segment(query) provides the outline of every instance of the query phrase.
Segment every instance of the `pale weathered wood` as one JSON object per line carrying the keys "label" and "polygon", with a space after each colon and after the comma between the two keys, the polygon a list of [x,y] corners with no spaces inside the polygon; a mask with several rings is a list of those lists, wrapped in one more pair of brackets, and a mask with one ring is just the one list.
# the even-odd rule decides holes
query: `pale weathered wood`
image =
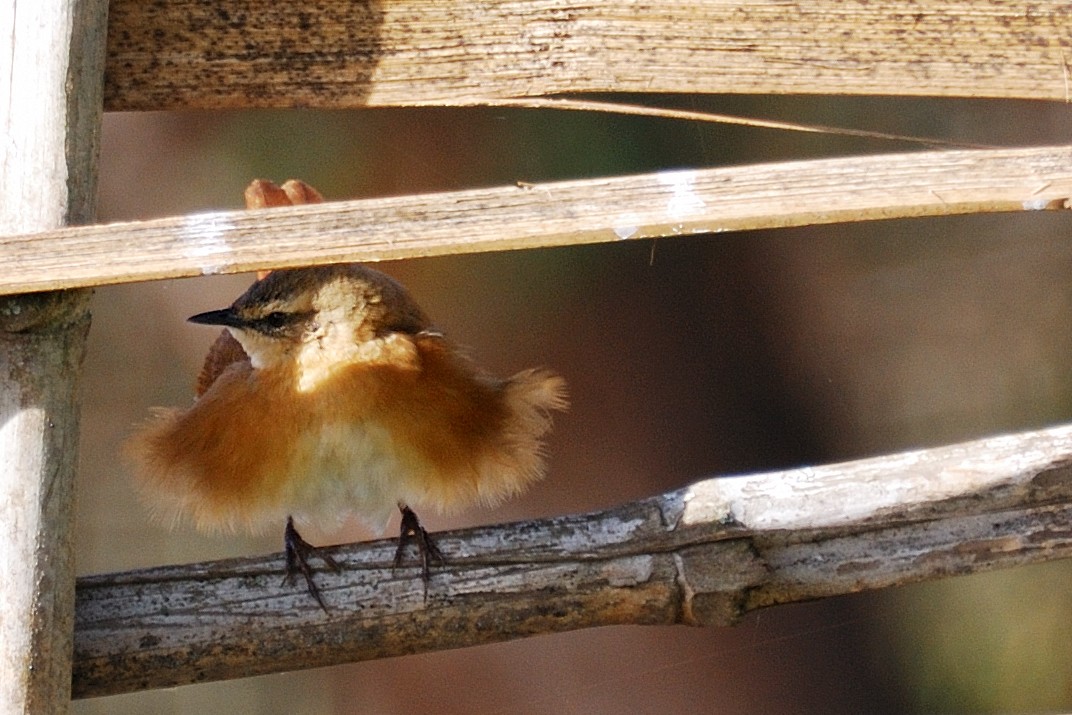
{"label": "pale weathered wood", "polygon": [[774,2],[767,0],[662,0],[653,3],[636,0],[555,0],[443,2],[439,0],[318,0],[251,4],[245,0],[113,0],[109,40],[106,103],[113,110],[270,106],[353,107],[357,106],[479,103],[481,99],[586,92],[777,93],[879,94],[1066,99],[1072,18],[1068,3],[1049,1],[1026,4],[997,0],[952,0],[920,3],[913,0]]}
{"label": "pale weathered wood", "polygon": [[[69,704],[74,600],[74,570],[69,539],[78,433],[78,381],[88,322],[88,291],[17,296],[0,300],[0,507],[5,523],[0,559],[0,713],[65,713]],[[0,233],[39,231],[92,219],[101,115],[107,2],[99,0],[0,1],[0,36],[5,39],[0,64]]]}
{"label": "pale weathered wood", "polygon": [[65,229],[34,235],[0,237],[0,293],[80,286],[347,261],[364,261],[544,246],[552,246],[857,220],[993,211],[1064,210],[1072,193],[1072,146],[1021,149],[940,151],[668,172],[645,175],[320,204],[256,211],[219,212],[148,221]]}
{"label": "pale weathered wood", "polygon": [[343,571],[316,575],[329,609],[325,614],[302,587],[282,584],[283,554],[80,578],[76,630],[74,693],[84,697],[320,666],[498,641],[559,631],[614,624],[728,625],[757,608],[950,575],[1072,556],[1072,425],[1049,429],[827,466],[702,481],[680,490],[603,512],[446,533],[436,536],[450,564],[436,569],[425,594],[416,568],[390,569],[395,543],[383,541],[334,547],[329,551]]}

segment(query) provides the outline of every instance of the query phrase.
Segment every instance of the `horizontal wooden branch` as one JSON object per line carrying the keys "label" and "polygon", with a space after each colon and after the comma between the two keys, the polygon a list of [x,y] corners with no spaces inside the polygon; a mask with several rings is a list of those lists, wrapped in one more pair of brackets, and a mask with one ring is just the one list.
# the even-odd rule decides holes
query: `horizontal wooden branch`
{"label": "horizontal wooden branch", "polygon": [[338,107],[478,103],[485,99],[585,92],[780,93],[873,94],[1068,99],[1072,11],[1066,2],[1011,3],[1004,0],[951,0],[923,3],[908,0],[777,2],[766,0],[661,0],[655,3],[636,0],[554,0],[441,2],[433,0],[319,0],[252,4],[244,0],[111,0],[105,108],[115,110],[241,107]]}
{"label": "horizontal wooden branch", "polygon": [[368,261],[469,252],[563,245],[847,221],[994,211],[1065,210],[1072,195],[1072,146],[1019,149],[940,151],[778,163],[700,170],[670,171],[633,176],[330,203],[254,211],[219,212],[146,221],[64,229],[38,234],[0,237],[0,294],[348,261]]}
{"label": "horizontal wooden branch", "polygon": [[604,512],[446,533],[436,536],[449,564],[436,569],[425,593],[416,568],[390,569],[394,546],[389,540],[330,548],[343,571],[317,574],[328,610],[323,612],[303,589],[282,584],[283,555],[160,568],[79,579],[77,597],[74,694],[87,697],[459,647],[594,626],[625,624],[730,625],[753,609],[943,576],[1072,556],[1072,425],[827,466],[702,481],[693,486]]}

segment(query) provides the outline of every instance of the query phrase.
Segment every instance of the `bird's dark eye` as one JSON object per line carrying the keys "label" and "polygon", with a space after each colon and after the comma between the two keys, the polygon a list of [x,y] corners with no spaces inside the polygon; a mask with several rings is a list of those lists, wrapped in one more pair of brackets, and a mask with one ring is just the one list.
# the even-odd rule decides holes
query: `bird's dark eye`
{"label": "bird's dark eye", "polygon": [[277,311],[269,314],[262,319],[264,324],[268,327],[274,329],[279,329],[285,326],[288,321],[288,316],[286,313]]}

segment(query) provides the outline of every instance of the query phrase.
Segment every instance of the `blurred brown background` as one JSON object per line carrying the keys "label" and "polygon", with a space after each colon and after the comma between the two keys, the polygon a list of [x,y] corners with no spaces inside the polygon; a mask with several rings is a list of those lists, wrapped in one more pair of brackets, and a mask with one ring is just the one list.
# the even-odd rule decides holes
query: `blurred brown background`
{"label": "blurred brown background", "polygon": [[[549,478],[526,495],[496,510],[425,520],[435,529],[603,508],[666,490],[714,473],[737,473],[827,462],[1042,426],[1072,418],[1071,246],[1066,215],[1038,213],[894,221],[406,261],[380,266],[403,281],[443,329],[499,374],[545,363],[570,381],[573,409],[556,423]],[[290,715],[361,713],[775,713],[1026,712],[1072,709],[1070,566],[1057,563],[764,611],[732,629],[618,628],[588,631],[457,651],[79,702],[74,713],[276,713]],[[544,111],[426,109],[108,115],[103,145],[100,220],[133,219],[241,206],[242,191],[251,178],[302,178],[336,199],[853,153],[915,150],[890,143],[673,121]],[[84,412],[76,544],[80,574],[276,551],[280,534],[257,538],[214,537],[152,525],[133,494],[117,445],[151,405],[187,405],[201,358],[216,332],[183,322],[192,313],[225,306],[249,284],[249,276],[229,276],[98,289],[84,385]],[[1067,105],[1019,102],[821,98],[661,97],[665,105],[997,144],[1068,142],[1072,119]],[[323,543],[372,537],[356,527],[344,533],[307,535]]]}

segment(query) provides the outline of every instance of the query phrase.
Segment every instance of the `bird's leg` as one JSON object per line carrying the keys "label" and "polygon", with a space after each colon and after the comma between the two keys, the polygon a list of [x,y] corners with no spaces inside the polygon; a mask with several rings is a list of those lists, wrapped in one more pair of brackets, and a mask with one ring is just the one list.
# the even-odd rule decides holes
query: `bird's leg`
{"label": "bird's leg", "polygon": [[284,539],[286,562],[284,582],[289,585],[293,585],[297,573],[301,573],[305,580],[309,594],[313,597],[324,611],[328,610],[313,579],[313,570],[308,561],[309,557],[314,555],[319,557],[332,571],[339,572],[340,568],[337,562],[329,555],[318,549],[303,539],[294,526],[292,517],[288,516],[285,529]]}
{"label": "bird's leg", "polygon": [[401,512],[401,531],[393,565],[396,568],[401,565],[406,547],[411,539],[416,541],[421,562],[422,579],[426,584],[430,578],[430,562],[434,560],[441,565],[445,563],[444,557],[432,538],[420,523],[418,517],[407,505],[400,503],[399,508]]}

